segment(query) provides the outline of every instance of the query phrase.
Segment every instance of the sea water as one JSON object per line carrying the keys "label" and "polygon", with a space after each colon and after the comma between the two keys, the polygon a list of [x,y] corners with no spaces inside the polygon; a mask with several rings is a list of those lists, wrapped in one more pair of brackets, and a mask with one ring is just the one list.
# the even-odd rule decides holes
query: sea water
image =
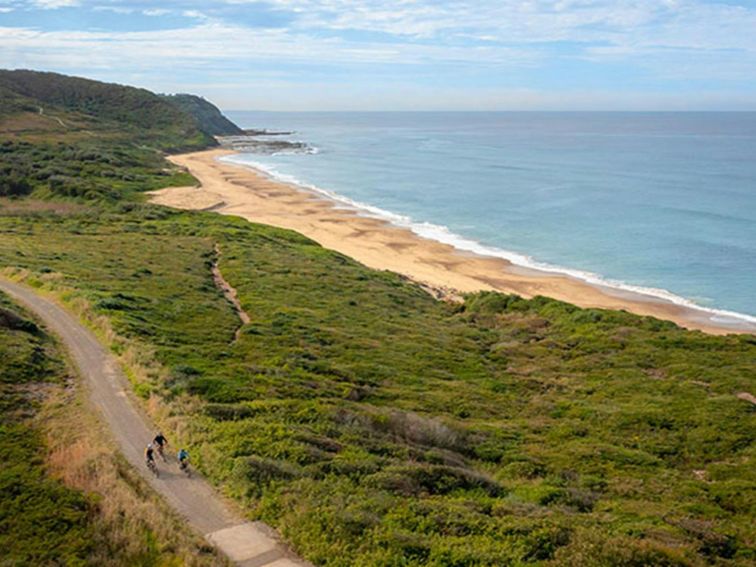
{"label": "sea water", "polygon": [[228,112],[240,126],[294,132],[281,139],[302,140],[311,146],[312,152],[284,152],[274,155],[242,154],[231,159],[261,168],[276,177],[319,190],[349,206],[466,250],[504,257],[523,265],[565,272],[589,281],[605,283],[711,309],[737,313],[756,322],[756,113],[582,113],[498,112],[298,113]]}

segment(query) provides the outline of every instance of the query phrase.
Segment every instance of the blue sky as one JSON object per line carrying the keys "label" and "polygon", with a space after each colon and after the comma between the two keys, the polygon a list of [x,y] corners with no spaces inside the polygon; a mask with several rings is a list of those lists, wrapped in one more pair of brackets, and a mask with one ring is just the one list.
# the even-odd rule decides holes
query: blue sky
{"label": "blue sky", "polygon": [[0,67],[43,69],[136,85],[162,92],[194,92],[228,109],[297,110],[454,110],[723,109],[756,110],[756,0],[249,0],[183,1],[113,0],[0,0]]}

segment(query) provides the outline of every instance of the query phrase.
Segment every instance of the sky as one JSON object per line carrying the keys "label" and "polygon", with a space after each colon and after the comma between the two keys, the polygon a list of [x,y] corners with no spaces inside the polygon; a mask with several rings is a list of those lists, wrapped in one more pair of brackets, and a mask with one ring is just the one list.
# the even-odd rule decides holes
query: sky
{"label": "sky", "polygon": [[0,0],[0,67],[47,70],[144,87],[159,92],[189,92],[202,95],[226,110],[756,110],[756,0],[204,0]]}

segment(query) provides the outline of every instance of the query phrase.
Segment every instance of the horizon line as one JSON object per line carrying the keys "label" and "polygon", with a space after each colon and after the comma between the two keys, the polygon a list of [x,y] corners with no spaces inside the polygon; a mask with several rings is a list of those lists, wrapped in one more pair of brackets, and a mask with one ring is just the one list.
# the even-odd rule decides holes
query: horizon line
{"label": "horizon line", "polygon": [[565,109],[561,110],[549,109],[489,109],[485,110],[467,109],[368,109],[360,110],[338,109],[300,109],[276,110],[233,108],[222,107],[223,112],[244,112],[277,113],[297,112],[302,113],[422,113],[635,113],[639,114],[646,113],[650,114],[657,113],[756,113],[756,108],[750,109],[659,109],[648,110],[628,109],[598,109],[594,110],[576,109]]}

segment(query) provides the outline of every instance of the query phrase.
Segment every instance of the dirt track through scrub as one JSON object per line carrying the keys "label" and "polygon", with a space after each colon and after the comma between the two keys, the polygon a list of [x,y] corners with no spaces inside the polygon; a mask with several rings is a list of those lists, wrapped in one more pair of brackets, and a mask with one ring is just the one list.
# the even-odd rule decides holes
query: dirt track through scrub
{"label": "dirt track through scrub", "polygon": [[160,477],[156,478],[146,469],[143,458],[143,448],[154,435],[155,427],[140,410],[132,398],[129,384],[114,358],[88,329],[81,325],[75,317],[51,300],[40,296],[32,288],[0,279],[0,288],[37,315],[62,342],[68,350],[89,391],[89,398],[108,426],[123,455],[165,500],[197,530],[229,557],[235,564],[245,567],[292,567],[308,565],[283,546],[271,528],[261,522],[248,522],[215,492],[209,484],[196,473],[190,479],[180,472],[174,460],[167,463],[159,462]]}
{"label": "dirt track through scrub", "polygon": [[212,271],[214,283],[218,289],[222,292],[227,301],[232,304],[235,311],[241,322],[235,333],[234,341],[238,340],[240,334],[243,326],[251,322],[251,318],[243,308],[238,298],[237,291],[228,282],[223,276],[219,266],[219,262],[221,254],[220,246],[217,243],[214,248],[215,258],[212,265]]}

